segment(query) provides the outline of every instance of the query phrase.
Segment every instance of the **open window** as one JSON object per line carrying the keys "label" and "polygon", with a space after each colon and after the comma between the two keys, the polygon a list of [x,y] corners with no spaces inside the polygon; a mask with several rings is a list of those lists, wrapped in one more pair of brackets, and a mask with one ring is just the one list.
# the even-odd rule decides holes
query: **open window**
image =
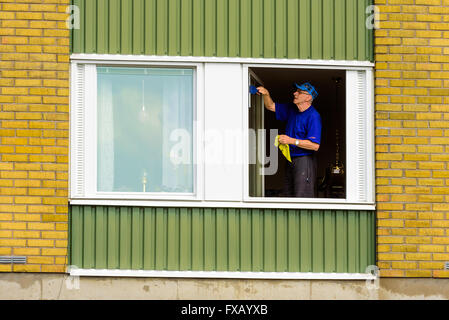
{"label": "open window", "polygon": [[[337,69],[320,69],[278,66],[262,67],[248,67],[249,84],[254,85],[262,85],[267,88],[274,102],[283,103],[293,102],[294,83],[309,82],[314,85],[319,94],[312,104],[321,116],[322,128],[320,149],[317,153],[317,167],[316,198],[346,200],[359,197],[365,197],[369,188],[367,184],[370,164],[367,147],[370,121],[367,107],[369,90],[368,79],[365,71],[357,71]],[[283,191],[287,159],[277,148],[273,149],[274,137],[278,134],[285,134],[285,122],[277,121],[275,113],[263,108],[263,100],[261,96],[249,93],[248,125],[249,131],[248,154],[249,199],[274,198],[284,198]],[[288,198],[292,201],[303,201],[299,199]],[[277,157],[269,153],[276,151]]]}

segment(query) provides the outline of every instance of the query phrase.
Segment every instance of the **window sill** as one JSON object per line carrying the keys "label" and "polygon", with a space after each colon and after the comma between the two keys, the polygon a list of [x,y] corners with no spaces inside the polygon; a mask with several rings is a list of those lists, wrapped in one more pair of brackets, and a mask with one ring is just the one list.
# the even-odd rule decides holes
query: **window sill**
{"label": "window sill", "polygon": [[257,200],[251,201],[217,201],[183,200],[161,200],[115,199],[89,199],[73,198],[69,199],[70,205],[80,205],[119,206],[157,207],[180,207],[193,208],[197,207],[204,208],[244,208],[277,209],[298,209],[321,210],[363,210],[372,211],[376,210],[375,203],[350,203],[343,199],[327,199],[320,201],[313,199],[304,199],[304,201],[298,202],[277,201],[269,199],[261,203]]}

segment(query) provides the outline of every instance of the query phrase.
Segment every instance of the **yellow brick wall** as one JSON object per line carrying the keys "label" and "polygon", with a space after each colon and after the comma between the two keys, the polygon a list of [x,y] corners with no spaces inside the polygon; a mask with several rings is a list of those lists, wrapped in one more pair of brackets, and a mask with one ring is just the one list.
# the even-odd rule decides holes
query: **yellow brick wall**
{"label": "yellow brick wall", "polygon": [[449,260],[449,0],[374,0],[380,11],[380,28],[375,31],[376,93],[376,187],[378,215],[377,244],[378,265],[383,277],[449,277],[449,271],[444,271],[444,262]]}
{"label": "yellow brick wall", "polygon": [[0,271],[35,272],[64,272],[67,259],[68,219],[68,207],[67,200],[68,186],[69,48],[69,31],[66,27],[66,10],[69,0],[0,0],[0,157],[0,255],[14,255],[27,256],[28,263],[24,265],[0,265]]}

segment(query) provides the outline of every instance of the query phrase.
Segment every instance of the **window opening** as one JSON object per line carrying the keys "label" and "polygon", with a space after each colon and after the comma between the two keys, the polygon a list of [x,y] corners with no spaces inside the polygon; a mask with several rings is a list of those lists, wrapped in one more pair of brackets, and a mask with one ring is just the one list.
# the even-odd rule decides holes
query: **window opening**
{"label": "window opening", "polygon": [[[276,103],[288,103],[293,101],[293,94],[297,89],[294,84],[311,83],[318,92],[318,96],[311,104],[320,114],[322,127],[320,147],[316,154],[317,158],[317,172],[315,184],[315,192],[316,198],[346,198],[346,124],[346,70],[338,70],[277,68],[266,68],[254,67],[249,69],[251,85],[263,85],[270,93],[272,100]],[[263,97],[256,95],[250,95],[250,105],[248,117],[249,132],[256,128],[256,134],[250,134],[249,147],[249,197],[286,197],[284,189],[287,160],[279,150],[277,158],[278,167],[274,174],[267,169],[271,164],[260,165],[269,157],[270,147],[274,142],[269,130],[277,130],[279,134],[285,134],[286,122],[277,120],[275,113],[268,110],[263,106]],[[259,159],[257,153],[262,153],[265,158],[252,163],[251,159]],[[261,142],[264,138],[263,146],[265,150],[261,150]],[[260,129],[264,129],[264,134],[257,133]],[[263,167],[262,171],[255,169],[259,166]]]}

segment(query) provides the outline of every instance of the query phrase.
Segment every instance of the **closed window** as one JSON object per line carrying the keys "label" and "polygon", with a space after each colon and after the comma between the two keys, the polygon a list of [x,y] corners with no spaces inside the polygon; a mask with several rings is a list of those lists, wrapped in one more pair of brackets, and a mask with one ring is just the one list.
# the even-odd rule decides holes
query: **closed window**
{"label": "closed window", "polygon": [[193,66],[109,66],[90,64],[76,64],[74,70],[72,105],[72,193],[76,197],[126,199],[155,197],[194,196],[196,191],[195,164],[195,144],[196,70]]}
{"label": "closed window", "polygon": [[183,149],[183,159],[172,149],[180,137],[186,140],[187,146],[192,145],[193,121],[193,70],[174,68],[133,68],[97,67],[97,192],[148,192],[193,193],[194,189],[193,177],[192,150]]}

